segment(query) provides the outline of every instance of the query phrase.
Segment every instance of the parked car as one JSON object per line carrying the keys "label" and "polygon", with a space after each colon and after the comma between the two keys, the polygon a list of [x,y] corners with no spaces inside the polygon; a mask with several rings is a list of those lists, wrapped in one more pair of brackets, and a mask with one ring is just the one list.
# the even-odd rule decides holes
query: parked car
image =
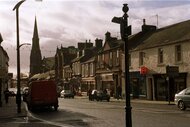
{"label": "parked car", "polygon": [[74,93],[70,90],[62,90],[60,94],[60,97],[65,98],[74,98]]}
{"label": "parked car", "polygon": [[92,92],[90,96],[92,97],[88,100],[94,101],[93,100],[101,101],[104,100],[107,100],[109,103],[110,99],[110,95],[106,92],[101,91],[103,90],[92,90]]}
{"label": "parked car", "polygon": [[180,110],[185,110],[186,108],[190,108],[190,87],[188,88],[187,88],[176,94],[175,95],[175,103]]}
{"label": "parked car", "polygon": [[97,94],[97,90],[95,89],[91,91],[91,95],[89,92],[89,100],[92,101],[95,99],[96,99]]}

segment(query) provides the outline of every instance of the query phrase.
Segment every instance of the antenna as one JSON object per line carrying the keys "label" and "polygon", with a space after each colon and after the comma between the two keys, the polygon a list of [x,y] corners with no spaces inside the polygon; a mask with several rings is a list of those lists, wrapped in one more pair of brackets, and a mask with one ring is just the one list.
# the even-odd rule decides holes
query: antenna
{"label": "antenna", "polygon": [[158,27],[158,14],[156,14],[157,22],[157,29]]}

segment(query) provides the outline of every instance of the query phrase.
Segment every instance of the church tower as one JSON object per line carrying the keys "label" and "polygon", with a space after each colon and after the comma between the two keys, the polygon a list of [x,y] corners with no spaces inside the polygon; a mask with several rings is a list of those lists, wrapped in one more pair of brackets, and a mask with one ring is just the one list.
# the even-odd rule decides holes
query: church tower
{"label": "church tower", "polygon": [[40,48],[39,41],[38,31],[36,17],[35,19],[34,30],[33,34],[32,43],[32,47],[30,57],[30,77],[36,74],[41,73],[42,63],[41,64],[42,59],[41,52]]}

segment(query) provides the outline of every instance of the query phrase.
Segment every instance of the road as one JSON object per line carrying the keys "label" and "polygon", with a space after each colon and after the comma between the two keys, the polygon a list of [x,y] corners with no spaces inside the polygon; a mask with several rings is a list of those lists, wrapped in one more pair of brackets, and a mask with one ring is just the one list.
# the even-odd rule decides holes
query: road
{"label": "road", "polygon": [[[108,127],[106,126],[113,127],[125,127],[125,109],[124,111],[125,103],[122,101],[118,101],[104,102],[88,101],[88,99],[67,99],[59,98],[59,109],[57,112],[50,110],[46,110],[48,109],[33,112],[32,114],[36,119],[55,125],[59,126],[78,127]],[[189,127],[190,123],[189,118],[190,120],[190,110],[182,111],[178,110],[175,105],[159,104],[135,103],[135,101],[132,105],[132,126],[135,127]]]}

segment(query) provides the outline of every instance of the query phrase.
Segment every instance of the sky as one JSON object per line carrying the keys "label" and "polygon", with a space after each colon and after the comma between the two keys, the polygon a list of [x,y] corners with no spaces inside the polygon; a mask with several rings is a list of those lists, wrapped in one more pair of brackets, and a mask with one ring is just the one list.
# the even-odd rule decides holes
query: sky
{"label": "sky", "polygon": [[[180,22],[190,20],[190,1],[186,0],[118,0],[26,0],[19,8],[19,20],[20,40],[20,44],[24,43],[28,43],[32,44],[32,39],[33,35],[35,16],[37,20],[38,30],[40,41],[40,46],[42,57],[52,57],[55,55],[57,47],[61,48],[61,44],[64,47],[73,46],[77,47],[77,42],[84,42],[87,40],[91,40],[92,43],[97,38],[105,40],[105,34],[108,30],[113,37],[117,37],[120,38],[120,30],[119,25],[112,22],[111,21],[114,16],[121,17],[123,14],[122,10],[123,4],[127,3],[129,8],[128,15],[128,19],[129,25],[132,25],[132,34],[134,34],[141,31],[141,27],[143,23],[143,19],[146,19],[146,24],[150,25],[154,25],[160,28]],[[16,74],[16,28],[16,13],[13,9],[15,5],[20,1],[18,0],[0,0],[0,32],[3,38],[1,45],[7,51],[9,58],[9,72]],[[20,49],[20,57],[21,73],[28,73],[29,71],[31,45],[23,45]]]}

